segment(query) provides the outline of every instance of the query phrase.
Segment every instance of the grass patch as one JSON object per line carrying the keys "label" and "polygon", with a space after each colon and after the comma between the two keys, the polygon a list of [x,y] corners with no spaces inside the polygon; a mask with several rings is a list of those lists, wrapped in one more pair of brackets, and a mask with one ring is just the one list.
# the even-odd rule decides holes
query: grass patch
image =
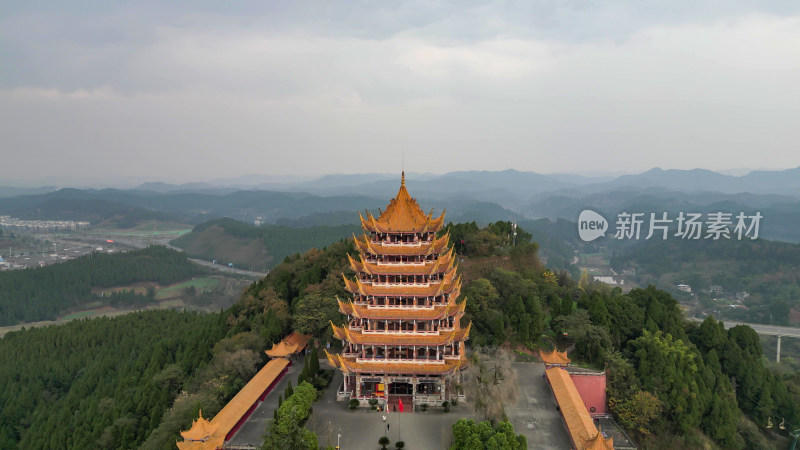
{"label": "grass patch", "polygon": [[89,317],[94,317],[106,313],[117,311],[115,308],[109,306],[97,308],[74,312],[63,316],[58,319],[60,321],[66,321]]}
{"label": "grass patch", "polygon": [[214,289],[219,284],[220,280],[214,277],[199,277],[201,278],[196,278],[161,288],[156,291],[155,300],[164,300],[183,295],[183,290],[188,287],[195,287],[198,292],[209,291]]}
{"label": "grass patch", "polygon": [[183,307],[185,306],[185,302],[183,300],[179,299],[168,299],[170,300],[166,300],[159,302],[159,308],[162,309],[166,309]]}

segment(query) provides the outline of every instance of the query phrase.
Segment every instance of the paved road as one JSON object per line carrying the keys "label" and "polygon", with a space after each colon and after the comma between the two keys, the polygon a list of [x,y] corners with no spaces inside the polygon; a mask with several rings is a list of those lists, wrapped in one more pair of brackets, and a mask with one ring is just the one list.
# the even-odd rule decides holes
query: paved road
{"label": "paved road", "polygon": [[[743,322],[729,321],[722,320],[726,329],[739,325],[745,325],[750,327],[759,334],[763,335],[776,336],[791,337],[800,338],[800,328],[770,325],[747,323]],[[701,322],[705,319],[691,317],[690,320]]]}
{"label": "paved road", "polygon": [[253,278],[260,279],[268,275],[269,271],[264,273],[245,270],[231,267],[224,265],[219,264],[215,264],[209,261],[193,258],[188,258],[192,262],[203,266],[211,268],[218,271],[251,277]]}
{"label": "paved road", "polygon": [[570,443],[565,426],[557,409],[554,398],[546,381],[543,377],[544,371],[544,363],[514,363],[513,367],[517,374],[519,389],[519,396],[516,406],[506,407],[506,413],[516,432],[526,435],[529,449],[570,449]]}

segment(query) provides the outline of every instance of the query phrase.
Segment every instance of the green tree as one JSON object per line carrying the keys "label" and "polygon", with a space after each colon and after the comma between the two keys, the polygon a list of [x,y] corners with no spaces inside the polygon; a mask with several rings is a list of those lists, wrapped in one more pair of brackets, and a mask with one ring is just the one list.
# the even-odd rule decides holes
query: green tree
{"label": "green tree", "polygon": [[636,432],[643,436],[647,436],[653,431],[652,427],[657,419],[661,414],[664,407],[660,399],[650,392],[638,390],[631,397],[617,397],[613,396],[609,397],[609,405],[611,410],[615,415],[619,421],[627,430]]}
{"label": "green tree", "polygon": [[660,332],[652,333],[645,330],[641,337],[630,343],[634,357],[634,364],[643,389],[655,393],[663,404],[666,417],[675,424],[680,431],[685,433],[699,426],[710,399],[710,392],[702,377],[703,370],[702,361],[692,348],[688,347],[683,341],[673,339],[671,335]]}

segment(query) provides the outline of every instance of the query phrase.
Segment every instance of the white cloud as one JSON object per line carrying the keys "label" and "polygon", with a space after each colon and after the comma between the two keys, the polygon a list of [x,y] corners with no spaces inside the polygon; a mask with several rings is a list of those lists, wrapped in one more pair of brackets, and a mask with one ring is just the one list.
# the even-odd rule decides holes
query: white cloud
{"label": "white cloud", "polygon": [[602,170],[643,170],[653,166],[688,168],[761,167],[766,159],[774,166],[796,166],[797,119],[800,115],[800,17],[758,14],[709,21],[651,25],[619,38],[568,40],[524,35],[509,19],[487,13],[482,28],[487,36],[465,39],[434,32],[437,25],[457,28],[446,20],[380,37],[302,29],[280,30],[225,26],[169,25],[156,26],[151,39],[118,45],[125,50],[118,60],[108,47],[77,46],[70,55],[96,68],[95,79],[82,83],[34,82],[0,89],[0,135],[22,177],[69,174],[92,176],[138,173],[166,179],[187,180],[252,173],[312,173],[395,170],[397,152],[407,150],[407,168],[419,171],[514,168],[547,172]]}

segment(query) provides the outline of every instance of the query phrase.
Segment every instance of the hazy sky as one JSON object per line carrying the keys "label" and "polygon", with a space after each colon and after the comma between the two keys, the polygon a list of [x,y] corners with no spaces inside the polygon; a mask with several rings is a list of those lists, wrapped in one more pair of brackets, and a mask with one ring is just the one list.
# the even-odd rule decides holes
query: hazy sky
{"label": "hazy sky", "polygon": [[800,164],[800,1],[760,2],[733,0],[466,2],[222,2],[204,1],[166,2],[34,1],[6,2],[0,9],[0,139],[3,165],[0,184],[46,181],[65,183],[117,182],[130,179],[193,181],[252,173],[277,175],[400,171],[403,150],[406,170],[416,172],[513,168],[540,172],[641,171],[651,168],[789,168]]}

